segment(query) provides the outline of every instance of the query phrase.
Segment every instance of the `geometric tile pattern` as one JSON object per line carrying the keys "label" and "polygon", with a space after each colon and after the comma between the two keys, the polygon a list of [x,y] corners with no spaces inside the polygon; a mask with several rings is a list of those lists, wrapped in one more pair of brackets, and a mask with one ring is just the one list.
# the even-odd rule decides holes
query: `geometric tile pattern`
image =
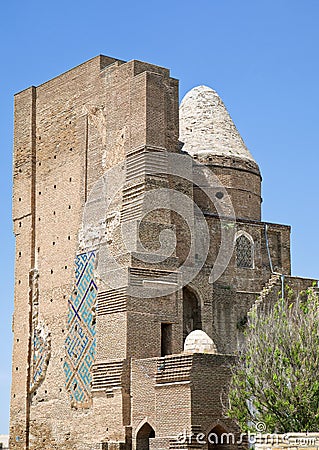
{"label": "geometric tile pattern", "polygon": [[70,396],[71,403],[75,406],[87,406],[90,402],[91,396],[90,392],[92,375],[90,370],[95,358],[96,345],[95,334],[95,306],[97,294],[97,287],[94,281],[94,270],[95,252],[91,251],[83,254],[77,255],[75,262],[75,288],[68,302],[68,334],[66,338],[65,345],[66,354],[64,364],[65,384]]}
{"label": "geometric tile pattern", "polygon": [[236,243],[236,257],[237,267],[242,268],[253,268],[253,248],[252,244],[248,238],[244,235],[241,235],[237,238]]}

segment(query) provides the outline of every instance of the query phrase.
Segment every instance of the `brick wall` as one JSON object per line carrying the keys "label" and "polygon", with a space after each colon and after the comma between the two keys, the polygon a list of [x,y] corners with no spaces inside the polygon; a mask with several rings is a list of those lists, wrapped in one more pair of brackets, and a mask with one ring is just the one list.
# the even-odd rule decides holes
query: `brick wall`
{"label": "brick wall", "polygon": [[[142,425],[146,423],[156,431],[150,448],[174,447],[174,433],[199,427],[206,432],[223,418],[223,427],[234,426],[223,417],[219,398],[227,386],[232,357],[223,355],[182,355],[186,319],[196,327],[201,327],[213,340],[219,353],[235,353],[244,343],[242,326],[251,307],[274,271],[286,274],[286,282],[298,291],[308,287],[313,280],[290,278],[290,226],[260,223],[261,177],[257,164],[251,159],[210,154],[196,159],[205,166],[196,167],[192,158],[184,154],[184,167],[176,167],[177,176],[165,174],[169,155],[179,153],[178,81],[170,77],[167,69],[137,61],[126,62],[103,56],[99,56],[37,87],[31,87],[17,94],[15,102],[13,222],[16,241],[15,289],[13,328],[14,334],[10,437],[12,449],[41,448],[81,449],[107,443],[112,450],[129,449]],[[187,207],[188,228],[183,217],[163,205],[170,197],[148,199],[148,194],[167,187],[198,203],[207,222],[209,238],[205,244],[209,250],[206,262],[194,247],[190,252],[191,232],[196,223],[194,207]],[[220,194],[215,175],[227,191],[233,204],[236,220],[221,223],[210,195]],[[233,233],[224,272],[213,284],[209,281],[220,247],[223,227],[228,226]],[[250,267],[239,267],[235,250],[235,238],[242,233],[249,237],[254,259]],[[166,229],[176,233],[176,248],[169,254],[158,254],[164,259],[151,264],[140,256],[154,256],[160,247],[159,235]],[[183,263],[189,270],[201,262],[203,266],[183,290]],[[184,313],[191,298],[198,311],[196,320]],[[163,357],[163,328],[169,327],[164,346],[174,354]],[[205,195],[193,181],[211,182]],[[149,286],[149,296],[140,295],[140,286]],[[162,294],[164,284],[174,287],[172,292]],[[155,209],[143,219],[143,212],[149,207]],[[129,243],[122,239],[123,229],[127,234]],[[273,288],[268,301],[275,301]],[[81,356],[87,366],[77,363]]]}

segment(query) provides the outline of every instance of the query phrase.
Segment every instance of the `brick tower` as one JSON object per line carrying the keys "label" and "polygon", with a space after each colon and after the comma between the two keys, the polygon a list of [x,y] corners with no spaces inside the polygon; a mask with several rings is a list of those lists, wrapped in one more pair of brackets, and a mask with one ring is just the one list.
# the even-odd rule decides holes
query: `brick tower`
{"label": "brick tower", "polygon": [[[261,292],[261,298],[275,298],[284,280],[297,291],[311,285],[312,280],[290,277],[290,227],[261,222],[261,178],[258,166],[247,149],[220,98],[212,89],[201,86],[190,91],[178,107],[178,81],[172,78],[167,69],[138,61],[125,62],[104,56],[99,56],[41,85],[24,90],[15,96],[14,176],[13,220],[16,245],[13,369],[11,404],[10,443],[12,449],[152,449],[210,448],[209,443],[196,443],[191,435],[239,431],[225,415],[220,396],[226,392],[237,349],[243,344],[243,330],[248,312]],[[178,439],[180,433],[189,436],[183,442]]]}

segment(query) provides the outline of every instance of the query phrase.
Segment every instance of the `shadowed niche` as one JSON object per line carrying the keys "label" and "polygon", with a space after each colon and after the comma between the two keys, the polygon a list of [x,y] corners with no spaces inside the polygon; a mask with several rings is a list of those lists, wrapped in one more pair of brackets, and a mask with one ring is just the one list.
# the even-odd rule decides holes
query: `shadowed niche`
{"label": "shadowed niche", "polygon": [[189,333],[195,330],[202,329],[201,314],[200,301],[196,294],[187,286],[183,288],[183,342]]}
{"label": "shadowed niche", "polygon": [[136,437],[136,450],[149,450],[149,439],[155,437],[155,432],[153,428],[146,422],[139,430]]}

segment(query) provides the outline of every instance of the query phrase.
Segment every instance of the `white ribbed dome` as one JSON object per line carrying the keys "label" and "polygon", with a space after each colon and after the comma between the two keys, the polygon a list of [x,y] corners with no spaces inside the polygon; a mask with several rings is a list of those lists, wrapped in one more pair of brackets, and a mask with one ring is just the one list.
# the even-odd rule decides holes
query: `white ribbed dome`
{"label": "white ribbed dome", "polygon": [[206,86],[198,86],[189,91],[182,100],[180,107],[180,141],[184,143],[183,149],[192,155],[197,154],[206,155],[207,154],[226,156],[233,156],[254,161],[252,156],[243,141],[224,104],[218,94],[212,89]]}
{"label": "white ribbed dome", "polygon": [[204,331],[200,330],[194,330],[186,337],[184,345],[184,352],[189,353],[217,353],[216,347],[213,341]]}

